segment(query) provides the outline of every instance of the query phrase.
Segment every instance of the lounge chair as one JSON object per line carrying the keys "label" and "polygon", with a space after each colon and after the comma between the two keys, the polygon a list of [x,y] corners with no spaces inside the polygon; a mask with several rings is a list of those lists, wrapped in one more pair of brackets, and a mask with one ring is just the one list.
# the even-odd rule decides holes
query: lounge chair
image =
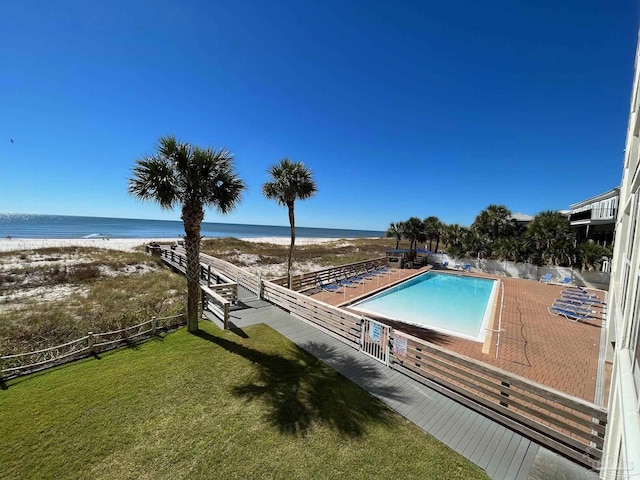
{"label": "lounge chair", "polygon": [[335,293],[339,293],[341,291],[341,287],[339,285],[333,284],[327,284],[323,283],[321,279],[318,277],[316,277],[316,281],[321,290],[322,291],[326,291]]}
{"label": "lounge chair", "polygon": [[367,280],[365,278],[357,274],[355,270],[342,269],[342,275],[348,280],[359,284],[363,283]]}
{"label": "lounge chair", "polygon": [[561,297],[560,299],[556,299],[556,302],[561,302],[567,304],[572,305],[583,308],[592,308],[595,304],[594,300],[586,299],[579,299],[573,298]]}
{"label": "lounge chair", "polygon": [[381,267],[375,268],[371,271],[368,271],[374,275],[379,276],[386,275],[390,273],[391,271],[389,267],[387,266],[383,266]]}
{"label": "lounge chair", "polygon": [[586,289],[584,287],[574,286],[567,286],[564,291],[571,292],[582,293],[586,294],[588,293]]}
{"label": "lounge chair", "polygon": [[363,278],[366,280],[374,277],[375,275],[367,270],[366,269],[362,272],[358,273],[354,268],[354,273],[359,277]]}
{"label": "lounge chair", "polygon": [[466,272],[470,272],[471,265],[467,263],[467,264],[464,265],[463,270]]}
{"label": "lounge chair", "polygon": [[356,288],[357,282],[349,280],[343,273],[341,277],[340,274],[336,273],[334,277],[334,282],[339,285],[345,287]]}
{"label": "lounge chair", "polygon": [[588,315],[594,312],[590,309],[591,305],[582,304],[578,304],[567,301],[565,301],[557,298],[551,308],[559,308],[559,309],[575,311],[575,312]]}
{"label": "lounge chair", "polygon": [[564,291],[561,293],[561,297],[566,300],[577,300],[585,302],[590,302],[594,304],[603,304],[596,295],[588,294],[584,294]]}
{"label": "lounge chair", "polygon": [[444,269],[448,269],[449,263],[450,262],[446,261],[442,264],[442,266]]}
{"label": "lounge chair", "polygon": [[569,321],[575,322],[587,320],[590,318],[590,314],[583,313],[575,310],[568,309],[552,306],[548,308],[549,313],[556,315],[565,317]]}
{"label": "lounge chair", "polygon": [[541,276],[539,280],[541,283],[545,283],[547,284],[551,282],[552,278],[552,274],[546,274],[542,276]]}
{"label": "lounge chair", "polygon": [[573,282],[572,281],[571,277],[567,276],[565,276],[562,280],[556,283],[558,285],[569,285]]}

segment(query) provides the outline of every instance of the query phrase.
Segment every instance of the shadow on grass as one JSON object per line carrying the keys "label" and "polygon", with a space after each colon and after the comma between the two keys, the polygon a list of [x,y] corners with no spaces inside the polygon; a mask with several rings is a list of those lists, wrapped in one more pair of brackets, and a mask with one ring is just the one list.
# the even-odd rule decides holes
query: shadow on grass
{"label": "shadow on grass", "polygon": [[[258,366],[258,378],[248,384],[236,387],[233,393],[250,401],[261,397],[270,407],[267,420],[283,433],[304,435],[315,423],[327,425],[346,435],[357,437],[365,433],[369,424],[390,424],[393,412],[382,403],[312,355],[297,347],[286,353],[290,358],[262,352],[200,330],[193,334],[218,345],[230,352],[242,356]],[[374,383],[378,375],[375,369],[365,363],[343,358],[336,351],[318,343],[309,346],[316,354],[329,355],[337,362],[349,362],[349,369],[357,369],[362,383]],[[391,389],[377,385],[375,394],[383,394],[387,398],[399,398]]]}

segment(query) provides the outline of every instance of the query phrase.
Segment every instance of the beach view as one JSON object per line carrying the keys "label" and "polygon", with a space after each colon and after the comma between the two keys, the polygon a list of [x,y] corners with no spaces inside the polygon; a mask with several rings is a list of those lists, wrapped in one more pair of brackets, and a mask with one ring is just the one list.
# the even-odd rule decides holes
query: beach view
{"label": "beach view", "polygon": [[150,5],[147,1],[84,3],[63,0],[54,6],[17,2],[3,12],[0,145],[0,479],[124,478],[327,479],[633,479],[640,475],[640,261],[640,118],[640,50],[637,4],[609,6],[574,2],[445,4],[362,2],[187,2]]}

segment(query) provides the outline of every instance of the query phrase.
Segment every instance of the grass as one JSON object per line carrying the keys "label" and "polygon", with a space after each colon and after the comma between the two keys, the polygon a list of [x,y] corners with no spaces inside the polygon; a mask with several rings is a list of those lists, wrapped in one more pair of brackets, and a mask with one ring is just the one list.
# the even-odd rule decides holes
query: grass
{"label": "grass", "polygon": [[333,370],[264,325],[246,328],[242,337],[204,322],[198,335],[190,335],[184,329],[133,348],[123,349],[8,383],[0,393],[0,479],[33,479],[226,478],[351,478],[487,478],[481,470],[398,415]]}

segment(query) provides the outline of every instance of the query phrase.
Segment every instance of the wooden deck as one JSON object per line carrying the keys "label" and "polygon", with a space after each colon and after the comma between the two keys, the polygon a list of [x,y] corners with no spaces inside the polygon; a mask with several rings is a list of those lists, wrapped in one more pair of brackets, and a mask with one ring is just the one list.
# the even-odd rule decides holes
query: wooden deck
{"label": "wooden deck", "polygon": [[230,323],[231,328],[239,328],[258,323],[265,323],[373,395],[425,431],[483,469],[493,479],[516,479],[551,478],[548,465],[533,465],[543,451],[544,464],[549,464],[549,455],[561,467],[553,466],[553,473],[559,473],[557,467],[563,471],[563,478],[598,478],[596,474],[580,467],[560,457],[510,429],[460,404],[399,372],[388,367],[279,308],[259,299],[244,289],[239,287],[240,302],[248,307],[231,312]]}

